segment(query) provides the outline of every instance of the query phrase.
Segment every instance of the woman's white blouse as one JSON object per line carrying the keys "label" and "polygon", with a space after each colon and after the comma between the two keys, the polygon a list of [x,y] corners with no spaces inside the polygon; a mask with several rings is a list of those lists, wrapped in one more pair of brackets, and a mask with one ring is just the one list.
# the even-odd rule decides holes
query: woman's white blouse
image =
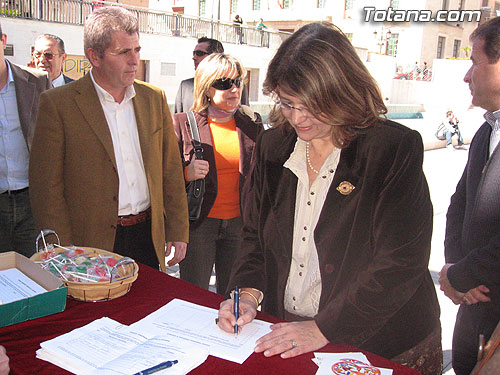
{"label": "woman's white blouse", "polygon": [[321,292],[321,279],[317,251],[314,239],[314,231],[336,170],[339,162],[341,149],[335,148],[322,165],[316,178],[310,188],[307,171],[306,150],[306,142],[298,138],[294,150],[284,165],[298,177],[297,185],[293,239],[292,260],[284,297],[284,306],[287,311],[296,315],[308,317],[313,317],[317,314]]}

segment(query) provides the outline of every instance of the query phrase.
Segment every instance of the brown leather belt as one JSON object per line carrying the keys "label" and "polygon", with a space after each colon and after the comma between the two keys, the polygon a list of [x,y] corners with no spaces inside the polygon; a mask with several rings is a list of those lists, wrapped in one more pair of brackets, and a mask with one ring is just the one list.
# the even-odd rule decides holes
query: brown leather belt
{"label": "brown leather belt", "polygon": [[143,222],[151,218],[151,208],[148,208],[148,209],[135,215],[130,215],[118,217],[117,224],[123,226],[130,226],[138,224]]}

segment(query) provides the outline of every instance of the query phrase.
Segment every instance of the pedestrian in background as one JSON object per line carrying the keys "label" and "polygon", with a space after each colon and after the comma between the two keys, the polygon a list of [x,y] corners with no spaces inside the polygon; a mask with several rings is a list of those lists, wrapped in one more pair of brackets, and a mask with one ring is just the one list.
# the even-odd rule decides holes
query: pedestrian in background
{"label": "pedestrian in background", "polygon": [[264,47],[268,47],[269,45],[269,33],[264,32],[264,29],[267,29],[267,27],[264,23],[263,19],[261,17],[256,27],[259,32],[260,30],[261,36],[261,46]]}
{"label": "pedestrian in background", "polygon": [[233,23],[235,30],[237,38],[237,42],[240,44],[243,44],[244,42],[244,33],[242,27],[243,22],[242,18],[238,15],[235,15],[235,18],[233,19]]}
{"label": "pedestrian in background", "polygon": [[456,147],[452,143],[452,139],[455,134],[458,138],[458,144],[457,148],[460,148],[464,144],[462,136],[458,125],[460,120],[454,115],[453,111],[450,110],[446,112],[446,117],[443,121],[445,127],[446,147],[453,150]]}

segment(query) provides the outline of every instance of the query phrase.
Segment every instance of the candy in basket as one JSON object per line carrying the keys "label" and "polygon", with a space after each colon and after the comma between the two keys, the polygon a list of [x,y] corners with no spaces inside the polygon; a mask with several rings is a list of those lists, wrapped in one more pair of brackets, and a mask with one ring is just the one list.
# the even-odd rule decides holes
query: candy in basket
{"label": "candy in basket", "polygon": [[[76,299],[84,301],[98,301],[116,298],[128,292],[132,284],[136,280],[138,272],[138,266],[133,259],[103,250],[94,248],[70,246],[64,247],[58,244],[50,244],[46,242],[45,236],[52,234],[59,240],[55,232],[43,229],[37,239],[37,252],[32,259],[46,269],[63,280],[68,287],[68,294]],[[43,248],[38,248],[38,243],[41,238],[43,242]]]}

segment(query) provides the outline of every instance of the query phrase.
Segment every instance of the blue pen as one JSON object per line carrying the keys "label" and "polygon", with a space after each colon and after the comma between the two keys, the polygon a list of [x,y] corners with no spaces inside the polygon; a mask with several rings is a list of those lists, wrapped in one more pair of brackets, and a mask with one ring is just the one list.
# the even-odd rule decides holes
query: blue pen
{"label": "blue pen", "polygon": [[133,375],[149,375],[170,367],[175,364],[178,363],[178,360],[171,360],[173,361],[169,361],[163,362],[159,364],[144,370],[137,373]]}
{"label": "blue pen", "polygon": [[[235,287],[234,296],[234,313],[236,321],[238,320],[239,316],[239,290],[238,286]],[[234,327],[234,331],[236,337],[238,334],[238,324],[235,324]]]}

